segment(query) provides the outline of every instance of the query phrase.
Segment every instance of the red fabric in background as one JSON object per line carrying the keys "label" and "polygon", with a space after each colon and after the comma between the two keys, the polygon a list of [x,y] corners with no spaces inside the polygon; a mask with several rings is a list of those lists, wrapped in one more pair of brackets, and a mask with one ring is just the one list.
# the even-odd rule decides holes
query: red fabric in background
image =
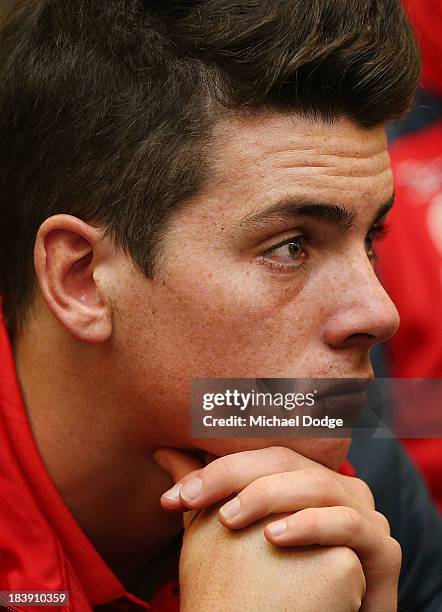
{"label": "red fabric in background", "polygon": [[442,4],[441,0],[404,0],[404,4],[411,20],[421,49],[423,62],[422,79],[424,86],[440,96],[442,96],[442,38],[441,34],[442,22]]}
{"label": "red fabric in background", "polygon": [[395,177],[395,204],[389,218],[389,233],[378,246],[379,262],[378,268],[383,284],[395,303],[401,317],[401,323],[398,331],[388,343],[392,375],[396,377],[442,377],[442,171],[442,122],[412,135],[403,137],[394,143],[391,149],[392,164]]}
{"label": "red fabric in background", "polygon": [[[387,345],[390,369],[393,377],[422,378],[442,378],[442,121],[415,134],[403,137],[393,144],[391,152],[395,181],[396,202],[389,220],[390,231],[384,241],[378,246],[380,276],[387,291],[395,303],[401,318],[400,329]],[[426,480],[435,501],[442,511],[442,439],[406,439],[404,443],[416,465]]]}

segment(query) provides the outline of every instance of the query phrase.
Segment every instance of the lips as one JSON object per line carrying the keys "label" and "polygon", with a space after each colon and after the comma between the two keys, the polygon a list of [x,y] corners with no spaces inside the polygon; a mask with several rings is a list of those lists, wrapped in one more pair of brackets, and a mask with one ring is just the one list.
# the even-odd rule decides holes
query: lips
{"label": "lips", "polygon": [[353,428],[367,402],[367,390],[374,379],[372,375],[362,378],[345,378],[335,379],[331,378],[291,379],[257,379],[257,386],[260,391],[285,394],[292,393],[313,394],[315,401],[314,405],[305,404],[297,407],[296,414],[321,418],[326,417],[336,419],[342,419],[346,429]]}
{"label": "lips", "polygon": [[317,398],[334,395],[343,395],[357,393],[366,391],[374,379],[371,375],[370,377],[341,378],[339,379],[327,378],[262,378],[256,379],[257,386],[260,391],[275,393],[299,392],[304,394],[313,392]]}
{"label": "lips", "polygon": [[329,396],[345,395],[366,392],[373,380],[373,378],[362,379],[358,378],[356,379],[347,379],[333,380],[323,379],[316,381],[317,385],[317,393],[316,397],[319,398]]}
{"label": "lips", "polygon": [[371,377],[366,379],[349,379],[334,381],[323,380],[319,386],[315,404],[313,411],[317,416],[325,416],[342,419],[346,428],[353,428],[357,421],[367,402],[367,392],[369,387],[373,380]]}

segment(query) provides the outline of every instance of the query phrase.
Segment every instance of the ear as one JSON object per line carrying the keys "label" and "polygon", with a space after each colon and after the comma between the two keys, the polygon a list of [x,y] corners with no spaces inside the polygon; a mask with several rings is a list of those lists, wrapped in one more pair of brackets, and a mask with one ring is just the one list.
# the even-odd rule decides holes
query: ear
{"label": "ear", "polygon": [[98,343],[106,341],[112,333],[112,317],[111,304],[107,302],[99,282],[103,274],[104,265],[111,252],[110,247],[100,239],[99,230],[73,216],[61,214],[50,217],[40,226],[36,239],[34,253],[34,261],[36,273],[42,295],[50,311],[71,335],[85,342]]}

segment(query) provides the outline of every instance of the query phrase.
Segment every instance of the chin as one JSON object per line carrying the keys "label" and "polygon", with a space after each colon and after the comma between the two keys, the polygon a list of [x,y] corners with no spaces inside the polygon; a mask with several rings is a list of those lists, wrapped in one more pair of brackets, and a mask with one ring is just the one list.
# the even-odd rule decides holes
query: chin
{"label": "chin", "polygon": [[200,452],[207,453],[211,456],[209,460],[222,456],[243,451],[267,448],[273,446],[283,446],[291,449],[307,458],[317,462],[331,469],[336,470],[341,466],[348,453],[351,442],[351,438],[305,438],[267,439],[242,439],[239,438],[235,439],[206,439],[193,440],[193,446],[197,448]]}

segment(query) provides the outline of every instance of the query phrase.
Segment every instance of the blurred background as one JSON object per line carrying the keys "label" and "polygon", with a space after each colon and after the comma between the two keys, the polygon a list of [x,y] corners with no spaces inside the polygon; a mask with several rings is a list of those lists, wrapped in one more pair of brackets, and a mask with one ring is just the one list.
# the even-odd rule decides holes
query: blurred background
{"label": "blurred background", "polygon": [[[389,127],[390,150],[395,178],[396,203],[390,217],[387,236],[378,247],[378,272],[383,284],[397,306],[401,319],[399,331],[386,345],[376,352],[374,358],[376,375],[400,378],[442,378],[442,35],[442,0],[403,0],[421,47],[423,65],[421,85],[410,113],[405,119]],[[442,439],[415,439],[402,440],[411,457],[425,479],[438,506],[442,512]],[[397,405],[393,407],[399,417],[405,406]]]}

